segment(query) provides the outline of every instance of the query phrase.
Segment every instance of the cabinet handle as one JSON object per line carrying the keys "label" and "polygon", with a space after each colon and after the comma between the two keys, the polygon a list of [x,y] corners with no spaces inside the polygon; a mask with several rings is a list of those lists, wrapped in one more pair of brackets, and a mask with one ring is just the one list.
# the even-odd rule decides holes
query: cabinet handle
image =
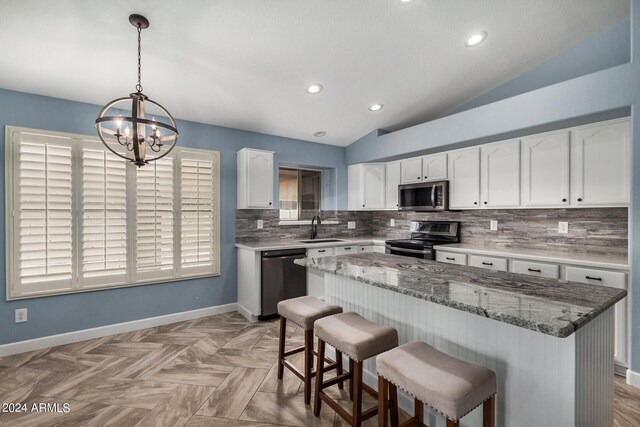
{"label": "cabinet handle", "polygon": [[487,205],[487,201],[485,201],[484,204]]}
{"label": "cabinet handle", "polygon": [[446,257],[447,260],[450,260],[455,261],[456,258],[454,257]]}
{"label": "cabinet handle", "polygon": [[362,206],[363,207],[365,207],[364,203]]}
{"label": "cabinet handle", "polygon": [[317,252],[322,253],[326,252],[326,250],[320,250]]}
{"label": "cabinet handle", "polygon": [[578,198],[577,200],[578,202],[582,202],[583,199],[582,198]]}
{"label": "cabinet handle", "polygon": [[349,247],[345,247],[344,250],[350,250],[353,248]]}
{"label": "cabinet handle", "polygon": [[477,205],[478,203],[479,202],[474,202],[474,205]]}
{"label": "cabinet handle", "polygon": [[418,180],[420,180],[420,177],[415,178]]}
{"label": "cabinet handle", "polygon": [[424,176],[424,179],[427,179],[428,177],[429,176]]}
{"label": "cabinet handle", "polygon": [[487,262],[482,262],[483,265],[493,266],[493,263]]}
{"label": "cabinet handle", "polygon": [[531,272],[541,273],[541,270],[540,269],[536,269],[528,268],[528,271]]}
{"label": "cabinet handle", "polygon": [[564,198],[563,197],[562,202],[566,202],[567,200],[568,199]]}
{"label": "cabinet handle", "polygon": [[585,278],[591,280],[602,281],[603,279],[599,277],[584,276],[587,277]]}

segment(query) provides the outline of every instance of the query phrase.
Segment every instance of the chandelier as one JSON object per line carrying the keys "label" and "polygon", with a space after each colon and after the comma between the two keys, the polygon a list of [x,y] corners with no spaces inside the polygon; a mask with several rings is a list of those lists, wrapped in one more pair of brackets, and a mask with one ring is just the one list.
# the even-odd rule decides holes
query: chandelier
{"label": "chandelier", "polygon": [[175,146],[179,135],[175,121],[171,115],[163,106],[144,95],[141,83],[141,31],[149,27],[149,22],[144,16],[133,14],[128,17],[130,22],[137,30],[138,36],[137,40],[138,50],[137,62],[138,78],[135,92],[126,97],[115,99],[104,106],[95,122],[98,135],[103,143],[110,151],[140,167],[166,156]]}

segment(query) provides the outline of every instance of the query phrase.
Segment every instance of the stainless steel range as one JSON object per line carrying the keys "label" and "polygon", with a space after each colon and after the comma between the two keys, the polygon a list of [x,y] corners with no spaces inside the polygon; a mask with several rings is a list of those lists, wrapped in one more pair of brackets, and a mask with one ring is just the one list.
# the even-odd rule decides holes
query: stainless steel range
{"label": "stainless steel range", "polygon": [[435,259],[434,245],[460,242],[460,223],[447,221],[412,221],[410,226],[411,234],[411,239],[389,240],[385,242],[385,252],[392,254],[427,259]]}

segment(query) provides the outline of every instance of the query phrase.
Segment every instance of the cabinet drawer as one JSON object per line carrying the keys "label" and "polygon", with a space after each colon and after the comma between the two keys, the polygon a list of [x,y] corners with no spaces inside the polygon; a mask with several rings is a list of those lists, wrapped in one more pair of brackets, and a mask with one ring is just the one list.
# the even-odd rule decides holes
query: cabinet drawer
{"label": "cabinet drawer", "polygon": [[354,245],[350,245],[348,246],[344,246],[336,247],[335,250],[335,255],[341,255],[358,253],[359,247],[360,246]]}
{"label": "cabinet drawer", "polygon": [[469,258],[469,265],[471,266],[501,271],[507,271],[507,259],[484,256],[470,255]]}
{"label": "cabinet drawer", "polygon": [[453,253],[449,252],[437,251],[436,254],[436,261],[448,263],[452,264],[465,265],[467,264],[467,255],[465,254]]}
{"label": "cabinet drawer", "polygon": [[626,277],[625,273],[621,272],[606,271],[586,268],[572,267],[567,267],[566,270],[567,276],[567,280],[571,281],[594,284],[607,286],[622,289],[626,289]]}
{"label": "cabinet drawer", "polygon": [[334,248],[330,247],[326,247],[328,248],[318,248],[308,249],[307,252],[307,257],[314,258],[322,257],[327,256],[333,256],[334,254]]}
{"label": "cabinet drawer", "polygon": [[517,273],[541,277],[559,279],[559,265],[546,263],[534,262],[526,261],[514,260],[512,266],[512,272]]}
{"label": "cabinet drawer", "polygon": [[373,245],[361,245],[363,246],[359,246],[359,253],[362,253],[373,252]]}

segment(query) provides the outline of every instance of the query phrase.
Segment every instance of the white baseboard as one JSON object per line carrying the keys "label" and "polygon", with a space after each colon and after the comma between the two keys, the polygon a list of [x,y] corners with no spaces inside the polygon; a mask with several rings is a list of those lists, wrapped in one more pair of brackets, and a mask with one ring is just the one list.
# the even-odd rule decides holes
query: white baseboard
{"label": "white baseboard", "polygon": [[237,311],[237,303],[223,305],[210,307],[132,321],[98,327],[27,340],[0,345],[0,357],[52,347],[112,335],[144,329],[152,327],[200,318],[225,313]]}
{"label": "white baseboard", "polygon": [[635,387],[640,388],[640,373],[632,371],[631,369],[627,369],[626,382],[630,385]]}
{"label": "white baseboard", "polygon": [[255,323],[259,321],[259,317],[255,315],[249,310],[241,304],[237,302],[237,311],[251,323]]}

